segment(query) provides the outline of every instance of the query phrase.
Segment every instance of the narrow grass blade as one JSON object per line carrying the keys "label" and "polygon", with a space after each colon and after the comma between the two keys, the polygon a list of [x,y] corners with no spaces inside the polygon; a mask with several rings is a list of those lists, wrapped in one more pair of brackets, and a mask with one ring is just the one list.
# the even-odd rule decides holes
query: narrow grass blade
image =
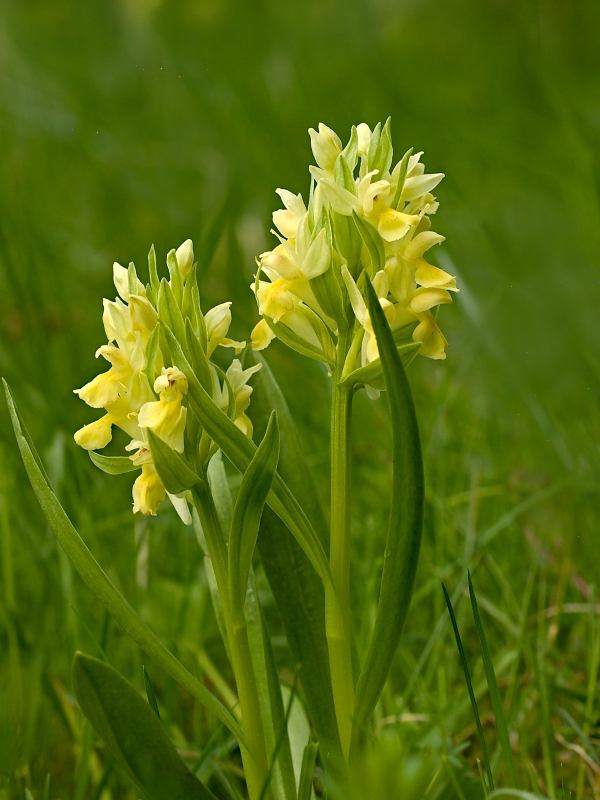
{"label": "narrow grass blade", "polygon": [[495,716],[498,735],[505,762],[510,787],[514,788],[517,784],[513,756],[511,748],[507,724],[502,706],[498,685],[491,657],[481,619],[471,576],[469,571],[468,578],[469,592],[477,634],[493,710]]}
{"label": "narrow grass blade", "polygon": [[16,438],[28,476],[41,507],[59,543],[84,582],[92,591],[115,620],[156,663],[206,706],[220,721],[224,723],[240,742],[245,742],[242,729],[225,707],[177,659],[148,627],[110,581],[73,526],[52,490],[40,466],[41,462],[32,442],[20,420],[8,384],[4,381],[6,397]]}
{"label": "narrow grass blade", "polygon": [[143,664],[143,674],[146,693],[149,705],[156,715],[159,720],[161,719],[160,713],[152,683],[144,664]]}
{"label": "narrow grass blade", "polygon": [[542,749],[544,761],[544,770],[547,792],[552,800],[557,800],[557,793],[554,775],[553,740],[549,700],[542,651],[542,641],[539,641],[533,655],[534,671],[540,698],[541,728]]}
{"label": "narrow grass blade", "polygon": [[446,603],[448,609],[461,662],[475,721],[480,745],[483,755],[487,778],[487,787],[490,792],[494,790],[494,784],[491,766],[476,700],[461,638],[453,608],[449,595],[443,582],[442,587]]}
{"label": "narrow grass blade", "polygon": [[418,425],[410,387],[388,323],[371,283],[366,280],[366,300],[377,341],[389,399],[392,430],[392,456],[393,460],[392,499],[379,601],[374,629],[356,691],[356,702],[354,715],[356,732],[365,729],[386,681],[401,636],[411,601],[421,545],[424,498],[424,474]]}
{"label": "narrow grass blade", "polygon": [[313,788],[314,773],[318,748],[318,743],[311,741],[305,747],[303,755],[301,772],[298,793],[298,800],[310,800]]}

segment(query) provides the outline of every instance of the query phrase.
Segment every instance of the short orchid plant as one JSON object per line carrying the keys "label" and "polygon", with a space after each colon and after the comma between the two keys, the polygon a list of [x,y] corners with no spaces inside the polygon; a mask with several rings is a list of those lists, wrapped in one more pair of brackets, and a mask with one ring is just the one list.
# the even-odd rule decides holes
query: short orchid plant
{"label": "short orchid plant", "polygon": [[[419,435],[406,369],[416,356],[445,359],[447,346],[435,313],[458,291],[454,277],[426,260],[427,251],[445,238],[431,230],[431,218],[439,208],[433,192],[444,175],[426,173],[419,153],[406,152],[394,166],[389,119],[383,127],[354,126],[346,146],[325,124],[309,131],[314,155],[308,198],[278,188],[284,208],[273,213],[277,246],[259,256],[252,288],[261,318],[246,343],[230,340],[231,302],[202,311],[191,240],[167,255],[168,278],[159,276],[154,248],[149,253],[149,283],[141,282],[134,265],[112,267],[117,299],[104,301],[103,321],[107,342],[97,351],[111,366],[76,392],[82,400],[103,414],[74,434],[98,468],[112,474],[138,471],[133,487],[133,513],[155,516],[168,497],[184,525],[193,525],[203,550],[214,610],[235,680],[235,699],[214,694],[178,661],[114,587],[61,508],[7,388],[15,432],[31,482],[51,526],[73,565],[111,615],[151,658],[203,704],[238,741],[249,800],[310,800],[317,758],[332,796],[343,796],[371,729],[372,715],[389,673],[409,610],[420,549],[424,487]],[[385,392],[390,406],[393,465],[389,521],[377,611],[367,651],[357,654],[352,623],[350,588],[350,492],[352,399],[362,388],[374,402]],[[147,798],[205,798],[214,796],[177,754],[156,714],[144,700],[109,665],[78,653],[74,663],[74,686],[81,708],[116,759]],[[262,352],[274,339],[325,366],[331,382],[331,507],[327,516],[319,505],[291,414]],[[259,558],[275,598],[297,672],[293,692],[302,700],[312,732],[299,754],[287,731],[291,701],[285,701],[253,577]],[[121,456],[102,454],[117,427],[130,439]],[[236,498],[232,500],[224,460],[242,475]],[[235,351],[226,371],[212,358],[218,347]]]}

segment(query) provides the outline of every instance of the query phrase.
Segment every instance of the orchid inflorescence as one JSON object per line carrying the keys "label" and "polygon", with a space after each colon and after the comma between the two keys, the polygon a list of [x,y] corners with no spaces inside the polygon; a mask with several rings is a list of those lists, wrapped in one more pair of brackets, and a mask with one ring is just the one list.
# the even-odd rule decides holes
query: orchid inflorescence
{"label": "orchid inflorescence", "polygon": [[[238,355],[247,344],[226,338],[231,322],[230,302],[221,303],[203,315],[200,307],[192,242],[188,239],[176,250],[170,252],[167,261],[171,278],[158,281],[154,249],[149,254],[151,282],[146,286],[139,280],[133,263],[126,268],[117,263],[113,264],[113,277],[118,296],[114,301],[104,299],[103,322],[108,342],[95,353],[111,363],[111,368],[74,392],[91,407],[105,409],[105,415],[75,432],[75,443],[90,451],[102,449],[111,442],[113,425],[123,430],[132,439],[126,447],[133,467],[142,469],[133,486],[133,511],[154,516],[168,492],[155,468],[148,440],[149,429],[177,453],[184,453],[187,416],[185,399],[188,389],[187,378],[178,368],[167,365],[160,345],[158,323],[162,306],[169,321],[173,318],[173,304],[179,309],[182,321],[189,319],[193,334],[209,360],[217,347],[233,348]],[[246,413],[252,391],[247,381],[260,365],[244,370],[239,360],[235,358],[221,379],[217,366],[210,364],[213,398],[221,409],[230,410],[235,424],[248,436],[252,436],[252,424]],[[191,519],[186,498],[169,493],[169,497],[183,521],[190,525]],[[204,447],[208,457],[214,453],[205,440]]]}
{"label": "orchid inflorescence", "polygon": [[[318,166],[310,166],[311,182],[308,207],[302,197],[284,189],[276,190],[286,208],[273,212],[274,232],[280,242],[273,250],[263,253],[257,260],[258,270],[253,288],[262,318],[251,334],[252,349],[263,350],[276,336],[296,350],[331,365],[335,364],[337,338],[341,328],[353,327],[352,341],[342,370],[345,376],[378,360],[378,349],[363,295],[365,271],[372,282],[398,345],[415,342],[421,355],[433,359],[444,359],[447,345],[434,316],[437,307],[452,302],[451,292],[458,291],[454,277],[424,259],[425,252],[445,238],[431,230],[430,216],[436,213],[439,205],[432,192],[445,175],[441,173],[427,174],[420,160],[422,153],[407,152],[392,170],[393,155],[389,118],[382,130],[380,123],[372,131],[364,122],[354,127],[345,148],[336,133],[325,125],[310,130],[312,150]],[[380,383],[373,368],[366,384],[369,395],[376,396]]]}

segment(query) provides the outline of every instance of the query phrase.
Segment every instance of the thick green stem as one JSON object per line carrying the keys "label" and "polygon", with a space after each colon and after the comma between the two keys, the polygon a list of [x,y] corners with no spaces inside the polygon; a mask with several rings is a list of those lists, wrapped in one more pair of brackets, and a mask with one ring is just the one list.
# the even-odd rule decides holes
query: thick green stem
{"label": "thick green stem", "polygon": [[332,683],[338,725],[342,747],[347,759],[350,744],[354,698],[350,636],[350,497],[349,489],[350,473],[350,442],[351,392],[339,385],[345,359],[349,344],[349,331],[341,331],[337,349],[337,364],[333,377],[331,417],[331,505],[330,560],[333,588],[337,601],[332,596],[331,590],[326,589],[327,618],[327,633]]}
{"label": "thick green stem", "polygon": [[[247,628],[243,607],[237,608],[232,606],[228,572],[227,549],[212,496],[209,489],[205,487],[194,491],[194,500],[201,522],[208,550],[212,560],[223,613],[242,717],[242,726],[248,748],[240,744],[249,797],[253,800],[259,797],[268,774],[268,760],[256,681],[249,643]],[[265,800],[271,797],[271,792],[267,791]]]}

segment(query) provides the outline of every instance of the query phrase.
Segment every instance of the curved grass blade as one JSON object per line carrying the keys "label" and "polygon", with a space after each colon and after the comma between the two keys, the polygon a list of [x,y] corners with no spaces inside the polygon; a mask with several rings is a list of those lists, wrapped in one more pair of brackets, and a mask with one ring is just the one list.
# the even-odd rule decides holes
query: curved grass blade
{"label": "curved grass blade", "polygon": [[400,639],[411,601],[421,543],[424,497],[424,475],[418,426],[410,387],[389,326],[371,283],[366,280],[366,299],[378,345],[389,400],[392,429],[393,472],[391,509],[380,594],[374,629],[356,691],[355,720],[355,735],[367,728],[369,719],[383,688]]}
{"label": "curved grass blade", "polygon": [[494,790],[494,784],[490,761],[484,736],[477,704],[463,646],[453,608],[451,600],[444,584],[442,582],[442,587],[446,603],[449,613],[461,662],[476,725],[480,745],[483,755],[486,770],[488,789],[490,792]]}
{"label": "curved grass blade", "polygon": [[206,706],[233,734],[241,743],[245,742],[242,729],[222,703],[182,665],[140,618],[136,612],[112,584],[73,526],[51,488],[40,466],[40,460],[28,434],[20,421],[16,407],[7,383],[3,380],[8,405],[16,438],[27,473],[39,503],[59,543],[84,582],[92,591],[115,620],[159,666]]}
{"label": "curved grass blade", "polygon": [[499,690],[491,657],[481,619],[474,589],[469,570],[468,577],[469,592],[476,629],[493,711],[495,716],[498,735],[511,788],[515,788],[517,784],[513,757],[506,720],[502,706]]}
{"label": "curved grass blade", "polygon": [[77,652],[73,665],[73,682],[76,696],[83,713],[101,737],[110,753],[149,800],[215,800],[214,796],[185,765],[177,753],[162,724],[149,706],[123,677],[106,663]]}

